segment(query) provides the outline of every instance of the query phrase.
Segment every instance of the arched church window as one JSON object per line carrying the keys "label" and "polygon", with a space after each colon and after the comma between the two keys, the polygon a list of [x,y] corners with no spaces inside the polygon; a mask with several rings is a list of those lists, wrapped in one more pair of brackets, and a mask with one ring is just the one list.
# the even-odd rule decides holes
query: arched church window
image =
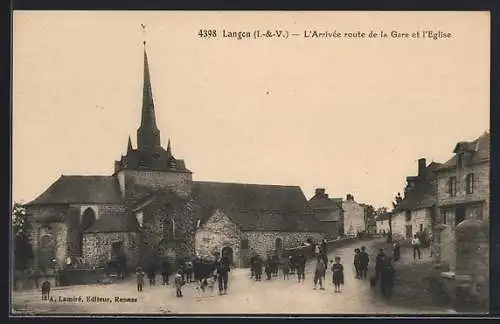
{"label": "arched church window", "polygon": [[96,216],[94,210],[90,207],[89,207],[83,212],[81,224],[82,224],[82,230],[85,231],[91,227],[92,226],[93,226],[96,220]]}

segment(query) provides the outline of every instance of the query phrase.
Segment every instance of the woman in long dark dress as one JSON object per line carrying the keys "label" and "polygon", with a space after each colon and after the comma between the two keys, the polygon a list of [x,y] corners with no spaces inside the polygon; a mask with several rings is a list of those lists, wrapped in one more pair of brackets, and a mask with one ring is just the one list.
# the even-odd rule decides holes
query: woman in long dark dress
{"label": "woman in long dark dress", "polygon": [[333,283],[335,288],[335,292],[341,292],[341,287],[344,283],[344,275],[343,270],[344,272],[343,266],[340,262],[340,257],[335,257],[335,262],[332,267],[331,270],[333,273]]}

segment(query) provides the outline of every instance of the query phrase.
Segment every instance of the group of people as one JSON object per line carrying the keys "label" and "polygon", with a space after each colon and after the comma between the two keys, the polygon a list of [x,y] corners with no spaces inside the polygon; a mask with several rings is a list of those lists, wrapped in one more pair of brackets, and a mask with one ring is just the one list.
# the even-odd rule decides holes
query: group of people
{"label": "group of people", "polygon": [[[179,262],[178,269],[174,275],[174,285],[177,297],[183,297],[182,290],[186,283],[191,282],[198,282],[201,289],[206,289],[209,280],[214,280],[218,283],[219,295],[227,294],[228,286],[229,274],[231,266],[229,258],[222,256],[214,255],[214,261],[206,260],[197,257],[193,260],[188,260]],[[137,285],[138,292],[142,292],[145,284],[145,278],[148,278],[150,287],[156,285],[156,264],[152,261],[147,267],[145,272],[142,267],[138,267],[136,271]],[[169,285],[169,279],[172,274],[172,268],[168,260],[163,260],[160,264],[162,279],[162,285]]]}

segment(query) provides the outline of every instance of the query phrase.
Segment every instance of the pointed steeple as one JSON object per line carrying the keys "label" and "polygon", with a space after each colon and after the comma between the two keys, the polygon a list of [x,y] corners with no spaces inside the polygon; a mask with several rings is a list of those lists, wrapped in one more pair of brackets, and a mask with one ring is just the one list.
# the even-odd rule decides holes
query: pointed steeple
{"label": "pointed steeple", "polygon": [[143,97],[141,117],[141,124],[137,132],[137,139],[138,149],[152,149],[160,147],[160,133],[156,123],[154,103],[152,92],[151,82],[147,54],[145,45],[146,43],[144,40],[144,69],[143,92]]}
{"label": "pointed steeple", "polygon": [[130,134],[128,138],[127,153],[128,153],[132,151],[133,150],[132,145]]}

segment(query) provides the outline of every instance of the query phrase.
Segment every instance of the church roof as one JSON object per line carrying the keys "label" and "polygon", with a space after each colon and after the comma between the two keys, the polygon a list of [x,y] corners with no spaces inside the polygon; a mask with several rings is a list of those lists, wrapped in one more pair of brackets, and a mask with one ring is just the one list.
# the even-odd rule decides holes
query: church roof
{"label": "church roof", "polygon": [[278,231],[301,232],[307,231],[316,232],[324,232],[323,224],[314,218],[313,214],[305,211],[307,201],[300,187],[296,186],[267,185],[255,184],[208,182],[193,182],[193,196],[194,202],[199,208],[198,215],[202,223],[206,222],[217,209],[221,209],[237,226],[246,231]]}
{"label": "church roof", "polygon": [[122,201],[118,181],[116,177],[112,176],[77,176],[73,175],[69,176],[63,175],[48,188],[48,189],[35,199],[26,205],[66,204],[97,203],[95,204],[106,203],[118,203]]}

